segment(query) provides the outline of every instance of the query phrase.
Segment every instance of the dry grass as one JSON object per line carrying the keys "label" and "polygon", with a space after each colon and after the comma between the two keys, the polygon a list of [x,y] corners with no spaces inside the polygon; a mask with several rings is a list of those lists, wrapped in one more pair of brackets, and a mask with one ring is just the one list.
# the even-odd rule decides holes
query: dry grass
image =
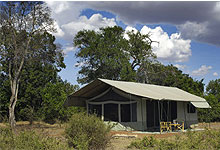
{"label": "dry grass", "polygon": [[[53,124],[53,125],[42,122],[33,122],[33,124],[29,126],[29,122],[25,121],[20,121],[22,122],[17,122],[17,130],[20,131],[29,130],[33,130],[37,133],[42,133],[45,135],[56,138],[57,139],[62,139],[62,141],[66,141],[64,133],[65,124]],[[123,131],[111,131],[112,136],[113,135],[118,134],[133,135],[137,135],[138,138],[142,138],[146,136],[152,136],[158,139],[167,139],[173,140],[175,137],[175,135],[180,135],[180,137],[182,133],[181,132],[175,133],[167,133],[159,134],[139,133],[135,133]],[[120,138],[115,138],[111,139],[111,146],[110,146],[106,149],[111,150],[120,150],[127,149],[127,147],[130,143],[136,139],[137,138],[133,138],[119,137]],[[215,122],[213,123],[199,123],[199,126],[196,128],[203,128],[220,129],[220,122]],[[5,123],[0,123],[0,127],[8,127],[9,125]]]}

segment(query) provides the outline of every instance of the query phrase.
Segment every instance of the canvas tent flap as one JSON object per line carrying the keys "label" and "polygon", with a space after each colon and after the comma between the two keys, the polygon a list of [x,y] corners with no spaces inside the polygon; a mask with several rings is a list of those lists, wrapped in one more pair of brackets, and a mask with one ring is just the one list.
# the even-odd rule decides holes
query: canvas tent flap
{"label": "canvas tent flap", "polygon": [[201,101],[203,102],[191,102],[191,104],[192,104],[197,108],[211,108],[211,107],[207,102]]}

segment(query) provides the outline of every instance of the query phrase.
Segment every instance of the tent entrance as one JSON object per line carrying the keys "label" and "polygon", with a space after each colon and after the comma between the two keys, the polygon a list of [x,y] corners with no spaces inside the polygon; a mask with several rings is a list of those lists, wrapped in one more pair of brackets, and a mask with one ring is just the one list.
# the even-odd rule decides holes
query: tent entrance
{"label": "tent entrance", "polygon": [[146,101],[146,112],[147,110],[146,114],[147,113],[146,117],[148,118],[146,118],[147,122],[147,128],[151,128],[154,127],[159,126],[159,116],[158,105],[158,101],[152,100],[154,101]]}
{"label": "tent entrance", "polygon": [[162,121],[169,121],[171,122],[177,118],[177,102],[175,101],[159,101],[153,100],[151,101],[146,101],[146,113],[147,113],[146,117],[147,123],[147,127],[148,129],[152,128],[156,128],[159,127],[159,122]]}

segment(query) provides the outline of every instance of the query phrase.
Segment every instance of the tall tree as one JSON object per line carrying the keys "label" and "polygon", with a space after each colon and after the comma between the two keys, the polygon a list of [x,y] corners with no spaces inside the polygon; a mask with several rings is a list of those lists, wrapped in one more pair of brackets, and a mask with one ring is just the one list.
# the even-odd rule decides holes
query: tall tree
{"label": "tall tree", "polygon": [[72,114],[80,109],[75,107],[71,107],[65,108],[63,105],[69,95],[79,89],[79,86],[75,85],[72,85],[66,81],[58,80],[57,82],[53,84],[51,83],[47,83],[45,87],[46,88],[43,88],[41,92],[42,100],[42,105],[40,109],[41,114],[41,118],[46,122],[50,123],[54,123],[56,120],[56,119],[61,121],[66,121],[70,118]]}
{"label": "tall tree", "polygon": [[209,81],[209,82],[206,88],[206,94],[205,98],[210,105],[211,107],[211,109],[203,109],[199,110],[199,117],[200,121],[209,121],[207,122],[214,121],[220,121],[220,79],[215,79],[217,80],[213,80]]}
{"label": "tall tree", "polygon": [[[22,71],[24,64],[37,59],[54,63],[56,62],[56,46],[47,44],[48,38],[55,38],[46,32],[51,31],[55,31],[53,25],[53,21],[50,16],[50,12],[48,7],[42,2],[1,2],[0,14],[1,18],[0,23],[0,63],[2,64],[4,72],[8,74],[10,83],[11,93],[10,101],[9,106],[9,122],[13,130],[16,124],[14,111],[18,98],[19,84],[22,77]],[[45,51],[50,51],[52,55],[45,55]],[[57,62],[58,65],[63,65],[62,62]]]}
{"label": "tall tree", "polygon": [[[74,45],[79,50],[76,55],[80,59],[78,64],[82,64],[79,72],[80,76],[77,81],[82,84],[88,83],[93,80],[97,78],[102,78],[118,80],[135,81],[137,69],[145,62],[148,61],[153,60],[156,56],[152,53],[151,46],[152,41],[150,39],[148,35],[143,35],[139,33],[141,32],[134,33],[134,31],[128,32],[126,33],[121,27],[116,26],[112,27],[101,28],[98,32],[89,30],[85,30],[78,32],[74,39]],[[129,38],[124,38],[125,33],[128,37]]]}
{"label": "tall tree", "polygon": [[[39,110],[42,106],[42,101],[41,90],[45,88],[46,84],[50,83],[55,84],[57,81],[57,71],[56,67],[52,65],[47,63],[43,64],[39,60],[39,62],[30,63],[26,63],[23,68],[22,73],[22,78],[20,82],[20,89],[18,95],[18,100],[15,112],[17,120],[29,120],[31,124],[34,119],[39,119]],[[31,113],[26,113],[29,111]]]}
{"label": "tall tree", "polygon": [[212,94],[219,97],[220,99],[220,79],[215,79],[217,80],[211,80],[208,84],[206,88],[207,95],[208,94]]}
{"label": "tall tree", "polygon": [[139,82],[140,82],[159,85],[166,86],[178,87],[179,88],[186,91],[199,96],[204,96],[204,87],[203,80],[199,81],[195,80],[187,74],[185,74],[180,70],[176,67],[172,65],[168,65],[166,66],[158,62],[157,63],[145,64],[145,66],[144,66],[138,70],[138,74],[137,78]]}

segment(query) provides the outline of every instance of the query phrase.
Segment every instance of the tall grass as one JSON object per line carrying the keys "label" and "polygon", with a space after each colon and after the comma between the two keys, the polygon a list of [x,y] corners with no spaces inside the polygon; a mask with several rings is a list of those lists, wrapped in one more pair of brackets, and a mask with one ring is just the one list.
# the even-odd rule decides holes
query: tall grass
{"label": "tall grass", "polygon": [[57,139],[46,136],[45,136],[38,134],[37,134],[33,131],[22,131],[17,134],[12,133],[12,131],[8,128],[0,128],[0,150],[43,150],[69,150],[68,144]]}
{"label": "tall grass", "polygon": [[129,148],[143,149],[158,150],[186,150],[190,149],[209,150],[215,150],[220,149],[220,130],[210,130],[206,129],[205,131],[196,131],[198,132],[187,131],[187,132],[177,136],[176,135],[174,139],[157,139],[151,136],[152,137],[145,137],[142,139],[136,139],[138,140],[132,142],[128,147]]}

